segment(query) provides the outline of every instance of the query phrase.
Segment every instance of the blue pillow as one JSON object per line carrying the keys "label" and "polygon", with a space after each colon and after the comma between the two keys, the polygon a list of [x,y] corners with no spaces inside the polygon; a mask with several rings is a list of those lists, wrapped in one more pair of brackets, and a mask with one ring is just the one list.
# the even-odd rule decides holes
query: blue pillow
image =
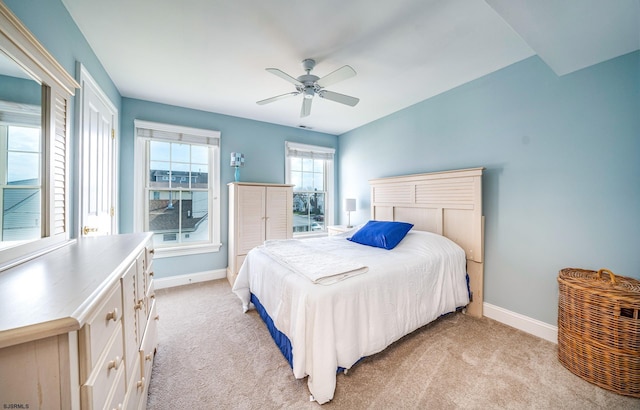
{"label": "blue pillow", "polygon": [[394,248],[406,235],[413,226],[413,224],[403,222],[381,221],[371,220],[347,240],[365,245],[383,248],[389,250]]}

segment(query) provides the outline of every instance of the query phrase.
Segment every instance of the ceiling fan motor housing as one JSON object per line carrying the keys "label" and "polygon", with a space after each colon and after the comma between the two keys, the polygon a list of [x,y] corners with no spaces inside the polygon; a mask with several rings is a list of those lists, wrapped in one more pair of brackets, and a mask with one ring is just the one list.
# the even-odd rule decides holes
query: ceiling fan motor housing
{"label": "ceiling fan motor housing", "polygon": [[310,99],[313,98],[314,94],[321,88],[314,83],[320,78],[314,75],[309,74],[305,74],[298,77],[298,81],[303,84],[296,87],[304,96],[304,98]]}

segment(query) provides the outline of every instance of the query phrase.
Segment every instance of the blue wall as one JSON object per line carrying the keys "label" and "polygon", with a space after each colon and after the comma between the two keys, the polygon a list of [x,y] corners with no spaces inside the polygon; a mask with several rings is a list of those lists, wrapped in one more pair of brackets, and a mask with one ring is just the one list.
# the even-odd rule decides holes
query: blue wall
{"label": "blue wall", "polygon": [[4,2],[19,19],[68,72],[77,79],[76,70],[76,62],[81,62],[96,81],[118,110],[120,110],[120,93],[66,9],[60,0],[4,0]]}
{"label": "blue wall", "polygon": [[40,106],[42,98],[42,90],[41,86],[38,82],[28,79],[7,76],[0,74],[0,100],[9,101],[13,102]]}
{"label": "blue wall", "polygon": [[246,164],[241,170],[241,181],[276,183],[285,183],[285,141],[290,141],[336,148],[339,140],[335,136],[302,129],[287,127],[235,117],[127,98],[123,98],[121,119],[120,174],[120,232],[124,233],[133,231],[133,182],[132,178],[134,161],[134,123],[135,119],[221,131],[221,208],[221,239],[223,246],[218,253],[159,259],[153,262],[157,277],[162,277],[190,273],[203,272],[216,269],[226,269],[227,265],[228,198],[227,183],[234,180],[233,169],[229,165],[230,153],[235,151],[244,153]]}
{"label": "blue wall", "polygon": [[608,268],[619,274],[640,278],[640,52],[635,52],[559,78],[537,57],[533,57],[352,131],[339,137],[341,196],[358,198],[358,211],[352,214],[352,221],[364,221],[370,216],[368,179],[388,176],[482,166],[486,168],[483,180],[483,202],[486,221],[485,256],[485,302],[552,324],[557,322],[557,273],[563,267]]}

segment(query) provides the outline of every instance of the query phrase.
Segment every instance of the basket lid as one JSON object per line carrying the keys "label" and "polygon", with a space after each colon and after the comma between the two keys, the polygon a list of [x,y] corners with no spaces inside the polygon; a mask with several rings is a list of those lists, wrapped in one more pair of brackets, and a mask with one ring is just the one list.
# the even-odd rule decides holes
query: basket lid
{"label": "basket lid", "polygon": [[608,269],[601,269],[597,271],[574,268],[564,268],[559,273],[558,280],[564,280],[573,283],[598,289],[622,296],[637,298],[640,303],[640,281],[636,279],[618,275],[616,275]]}

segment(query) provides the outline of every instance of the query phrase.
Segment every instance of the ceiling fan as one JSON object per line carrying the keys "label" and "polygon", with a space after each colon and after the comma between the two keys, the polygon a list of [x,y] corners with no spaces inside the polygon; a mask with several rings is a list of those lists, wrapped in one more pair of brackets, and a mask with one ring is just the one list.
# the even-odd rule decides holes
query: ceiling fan
{"label": "ceiling fan", "polygon": [[296,91],[257,101],[257,104],[262,105],[286,98],[302,94],[304,97],[302,105],[300,117],[307,117],[310,113],[313,96],[318,95],[319,97],[354,107],[359,102],[358,98],[330,91],[323,88],[327,86],[352,77],[356,75],[355,70],[347,65],[340,68],[321,78],[310,73],[317,63],[312,59],[304,59],[302,64],[306,74],[299,76],[297,79],[276,68],[266,68],[267,71],[295,85]]}

